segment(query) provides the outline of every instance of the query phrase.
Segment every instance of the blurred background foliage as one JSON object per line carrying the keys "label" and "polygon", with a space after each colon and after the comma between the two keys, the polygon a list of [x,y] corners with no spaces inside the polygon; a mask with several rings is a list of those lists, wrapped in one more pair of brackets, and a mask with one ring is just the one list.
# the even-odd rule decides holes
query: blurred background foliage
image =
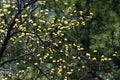
{"label": "blurred background foliage", "polygon": [[[107,69],[107,66],[109,67],[112,68],[110,69],[108,68],[108,70],[110,70],[111,73],[113,73],[115,70],[117,73],[116,74],[120,74],[120,73],[118,69],[119,69],[119,60],[120,60],[120,57],[119,56],[120,54],[119,53],[120,53],[120,40],[119,40],[120,39],[120,18],[119,17],[120,16],[120,10],[119,11],[120,1],[119,0],[106,0],[105,2],[104,0],[96,1],[96,0],[77,0],[77,2],[76,2],[76,8],[77,8],[77,10],[79,11],[79,10],[83,10],[83,12],[85,12],[85,14],[88,14],[89,12],[93,12],[94,16],[92,22],[86,25],[86,29],[85,30],[86,30],[86,32],[85,31],[82,34],[84,37],[81,36],[80,43],[82,43],[83,46],[89,51],[90,50],[90,51],[95,49],[98,50],[99,53],[99,55],[96,55],[100,57],[100,55],[111,56],[113,60],[113,64],[116,65],[118,67],[118,69],[114,69],[114,67],[112,67],[113,65],[110,64],[110,65],[106,65],[106,69]],[[111,79],[111,80],[117,80],[117,79],[120,79],[119,77],[112,74],[112,77],[114,76],[114,78]],[[112,57],[113,53],[117,53],[118,56],[117,57]],[[114,71],[112,72],[111,69]],[[76,39],[78,39],[77,37]],[[110,65],[112,66],[110,67]],[[98,71],[98,73],[100,72]],[[97,70],[96,70],[97,71]],[[117,71],[116,70],[117,70]]]}

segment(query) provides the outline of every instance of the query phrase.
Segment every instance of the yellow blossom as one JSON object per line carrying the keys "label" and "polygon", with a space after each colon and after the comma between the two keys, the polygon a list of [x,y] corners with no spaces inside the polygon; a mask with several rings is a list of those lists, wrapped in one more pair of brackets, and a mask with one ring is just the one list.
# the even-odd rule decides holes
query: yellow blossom
{"label": "yellow blossom", "polygon": [[104,58],[105,61],[109,60],[107,59],[109,58]]}
{"label": "yellow blossom", "polygon": [[33,26],[37,26],[37,24],[35,23],[33,23]]}
{"label": "yellow blossom", "polygon": [[84,48],[80,48],[80,50],[84,50]]}
{"label": "yellow blossom", "polygon": [[93,61],[97,60],[94,56],[92,59]]}
{"label": "yellow blossom", "polygon": [[34,65],[38,65],[38,63],[34,63]]}
{"label": "yellow blossom", "polygon": [[107,59],[110,61],[113,59],[109,58]]}
{"label": "yellow blossom", "polygon": [[65,60],[62,60],[62,62],[65,62]]}
{"label": "yellow blossom", "polygon": [[70,71],[66,73],[69,75],[73,73]]}
{"label": "yellow blossom", "polygon": [[89,16],[93,16],[93,13],[92,12],[88,13],[91,15]]}
{"label": "yellow blossom", "polygon": [[94,53],[98,52],[96,51],[98,50],[93,50]]}
{"label": "yellow blossom", "polygon": [[82,68],[85,68],[85,65],[82,65]]}
{"label": "yellow blossom", "polygon": [[77,58],[80,59],[80,57]]}
{"label": "yellow blossom", "polygon": [[74,59],[77,57],[73,56],[71,57]]}
{"label": "yellow blossom", "polygon": [[63,67],[64,68],[66,68],[65,64]]}
{"label": "yellow blossom", "polygon": [[55,61],[57,60],[52,60],[53,63],[57,62]]}
{"label": "yellow blossom", "polygon": [[82,21],[81,25],[84,26],[86,25],[84,21]]}
{"label": "yellow blossom", "polygon": [[80,69],[77,70],[80,71]]}
{"label": "yellow blossom", "polygon": [[37,57],[40,57],[40,54],[37,54]]}
{"label": "yellow blossom", "polygon": [[91,56],[90,53],[86,53],[86,56]]}
{"label": "yellow blossom", "polygon": [[64,25],[65,23],[67,26],[68,22],[69,21],[64,21]]}
{"label": "yellow blossom", "polygon": [[101,58],[106,57],[103,55],[101,55]]}
{"label": "yellow blossom", "polygon": [[105,61],[102,57],[101,61]]}
{"label": "yellow blossom", "polygon": [[114,56],[118,56],[115,54],[111,55]]}
{"label": "yellow blossom", "polygon": [[4,4],[4,8],[10,8],[10,4]]}
{"label": "yellow blossom", "polygon": [[83,11],[79,11],[80,16],[82,16],[83,15]]}

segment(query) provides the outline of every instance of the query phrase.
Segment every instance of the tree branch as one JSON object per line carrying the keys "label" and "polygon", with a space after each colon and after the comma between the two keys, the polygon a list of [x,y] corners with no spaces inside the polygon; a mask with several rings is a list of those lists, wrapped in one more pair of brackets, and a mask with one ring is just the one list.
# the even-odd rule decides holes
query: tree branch
{"label": "tree branch", "polygon": [[15,20],[21,13],[26,7],[30,5],[35,3],[37,0],[33,0],[31,1],[27,4],[24,6],[23,7],[23,8],[18,11],[15,15],[15,16],[10,23],[10,24],[7,25],[9,26],[7,34],[4,40],[3,41],[2,47],[0,49],[0,61],[2,57],[7,46],[9,39],[10,41],[11,36],[10,35],[14,25],[15,25],[16,21],[15,23]]}

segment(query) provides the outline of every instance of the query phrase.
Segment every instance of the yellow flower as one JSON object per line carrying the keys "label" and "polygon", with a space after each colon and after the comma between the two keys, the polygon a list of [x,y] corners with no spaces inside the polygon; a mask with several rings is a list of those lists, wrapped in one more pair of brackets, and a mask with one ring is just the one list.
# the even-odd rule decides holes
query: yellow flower
{"label": "yellow flower", "polygon": [[27,69],[30,69],[32,67],[27,67]]}
{"label": "yellow flower", "polygon": [[48,52],[46,55],[49,56]]}
{"label": "yellow flower", "polygon": [[63,67],[64,68],[66,68],[65,64]]}
{"label": "yellow flower", "polygon": [[77,48],[80,48],[80,46],[77,46]]}
{"label": "yellow flower", "polygon": [[72,59],[75,59],[77,57],[73,56],[72,55]]}
{"label": "yellow flower", "polygon": [[16,63],[16,65],[19,65],[21,63]]}
{"label": "yellow flower", "polygon": [[57,74],[61,75],[62,73],[62,68],[58,68],[60,69],[58,70]]}
{"label": "yellow flower", "polygon": [[37,45],[38,44],[41,42],[37,41]]}
{"label": "yellow flower", "polygon": [[0,33],[4,33],[5,31],[4,30],[0,30]]}
{"label": "yellow flower", "polygon": [[[18,74],[17,72],[16,76],[20,75]],[[3,78],[3,80],[4,80],[4,79]]]}
{"label": "yellow flower", "polygon": [[101,58],[106,57],[103,55],[101,55]]}
{"label": "yellow flower", "polygon": [[62,61],[62,59],[58,59],[61,61]]}
{"label": "yellow flower", "polygon": [[10,8],[10,5],[8,4],[4,4],[4,8]]}
{"label": "yellow flower", "polygon": [[97,60],[94,56],[92,59],[93,61]]}
{"label": "yellow flower", "polygon": [[80,59],[80,57],[77,58]]}
{"label": "yellow flower", "polygon": [[64,5],[68,5],[67,1],[66,3],[65,1]]}
{"label": "yellow flower", "polygon": [[58,46],[58,44],[57,43],[53,43],[53,45]]}
{"label": "yellow flower", "polygon": [[42,60],[42,58],[39,58],[39,60]]}
{"label": "yellow flower", "polygon": [[26,71],[22,70],[20,71],[23,73]]}
{"label": "yellow flower", "polygon": [[101,61],[105,61],[102,57]]}
{"label": "yellow flower", "polygon": [[74,44],[73,42],[73,46],[76,46],[75,42]]}
{"label": "yellow flower", "polygon": [[67,25],[68,23],[68,21],[64,21],[64,24]]}
{"label": "yellow flower", "polygon": [[86,25],[84,21],[82,21],[81,25],[84,26]]}
{"label": "yellow flower", "polygon": [[34,63],[34,65],[38,65],[38,63]]}
{"label": "yellow flower", "polygon": [[55,61],[57,60],[52,60],[53,63],[57,62]]}
{"label": "yellow flower", "polygon": [[49,28],[47,29],[48,31],[52,29],[53,28]]}
{"label": "yellow flower", "polygon": [[91,56],[90,53],[86,53],[86,56]]}
{"label": "yellow flower", "polygon": [[82,64],[82,68],[85,68],[84,64],[83,66]]}
{"label": "yellow flower", "polygon": [[55,0],[57,2],[60,0]]}
{"label": "yellow flower", "polygon": [[110,61],[113,59],[109,58],[107,59]]}
{"label": "yellow flower", "polygon": [[92,12],[88,13],[91,15],[89,16],[93,16],[93,13]]}
{"label": "yellow flower", "polygon": [[12,8],[14,9],[15,7],[13,4]]}
{"label": "yellow flower", "polygon": [[57,60],[57,62],[60,62],[60,60]]}
{"label": "yellow flower", "polygon": [[109,58],[104,58],[105,61],[109,60],[107,59]]}
{"label": "yellow flower", "polygon": [[40,15],[37,13],[33,16],[38,17]]}
{"label": "yellow flower", "polygon": [[67,38],[64,38],[65,41],[67,41]]}
{"label": "yellow flower", "polygon": [[111,55],[114,56],[118,56],[115,54]]}
{"label": "yellow flower", "polygon": [[69,56],[69,54],[67,53],[65,53],[65,56]]}
{"label": "yellow flower", "polygon": [[52,55],[51,57],[50,55],[50,59],[53,59]]}
{"label": "yellow flower", "polygon": [[84,50],[84,48],[80,48],[80,50]]}
{"label": "yellow flower", "polygon": [[98,50],[93,50],[94,53],[98,52],[96,51]]}
{"label": "yellow flower", "polygon": [[53,69],[52,71],[51,69],[50,73],[54,73]]}
{"label": "yellow flower", "polygon": [[79,11],[80,16],[82,16],[83,15],[83,11]]}
{"label": "yellow flower", "polygon": [[37,24],[35,23],[33,23],[33,26],[37,26]]}
{"label": "yellow flower", "polygon": [[24,65],[26,62],[27,61],[23,61]]}
{"label": "yellow flower", "polygon": [[30,19],[29,22],[32,23],[33,23],[33,20]]}
{"label": "yellow flower", "polygon": [[6,13],[7,13],[8,10],[7,9],[3,9],[3,12]]}
{"label": "yellow flower", "polygon": [[46,55],[44,55],[44,59],[45,59],[49,56]]}
{"label": "yellow flower", "polygon": [[19,19],[16,18],[15,21],[18,22],[19,22]]}
{"label": "yellow flower", "polygon": [[66,73],[69,75],[73,73],[70,71]]}
{"label": "yellow flower", "polygon": [[30,60],[31,58],[32,57],[27,58]]}
{"label": "yellow flower", "polygon": [[67,80],[67,77],[65,76],[64,80]]}
{"label": "yellow flower", "polygon": [[0,14],[0,17],[3,17],[4,15],[5,14]]}
{"label": "yellow flower", "polygon": [[62,60],[62,62],[65,62],[65,60]]}
{"label": "yellow flower", "polygon": [[80,69],[77,70],[80,71]]}
{"label": "yellow flower", "polygon": [[61,44],[63,42],[61,41],[57,42]]}

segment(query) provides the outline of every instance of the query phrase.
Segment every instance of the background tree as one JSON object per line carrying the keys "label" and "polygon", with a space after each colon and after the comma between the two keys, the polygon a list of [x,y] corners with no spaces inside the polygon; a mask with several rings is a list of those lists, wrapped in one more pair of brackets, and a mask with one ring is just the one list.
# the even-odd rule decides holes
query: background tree
{"label": "background tree", "polygon": [[[83,10],[87,15],[87,13],[92,11],[94,15],[93,21],[88,25],[87,26],[86,24],[88,33],[87,36],[89,37],[85,37],[86,43],[82,42],[83,45],[87,43],[88,50],[93,50],[95,49],[100,53],[96,56],[100,57],[104,56],[105,57],[111,57],[113,61],[111,69],[108,68],[107,71],[104,69],[103,70],[103,75],[108,73],[108,74],[111,73],[112,77],[114,76],[112,79],[119,79],[119,77],[114,75],[113,76],[114,69],[117,73],[114,73],[115,74],[119,74],[119,69],[117,69],[117,71],[116,70],[116,68],[120,68],[119,67],[119,63],[120,59],[119,56],[120,44],[119,39],[120,39],[119,35],[120,35],[119,29],[120,23],[119,24],[120,20],[119,17],[118,17],[120,13],[118,7],[119,5],[120,7],[120,1],[116,0],[97,1],[91,0],[80,0],[82,1],[77,0],[76,4],[77,10]],[[98,73],[101,73],[102,70],[99,71],[97,70]],[[83,35],[85,34],[87,33],[83,33]],[[84,42],[84,37],[83,40]],[[105,76],[107,76],[106,74]],[[115,66],[117,67],[114,67]]]}

